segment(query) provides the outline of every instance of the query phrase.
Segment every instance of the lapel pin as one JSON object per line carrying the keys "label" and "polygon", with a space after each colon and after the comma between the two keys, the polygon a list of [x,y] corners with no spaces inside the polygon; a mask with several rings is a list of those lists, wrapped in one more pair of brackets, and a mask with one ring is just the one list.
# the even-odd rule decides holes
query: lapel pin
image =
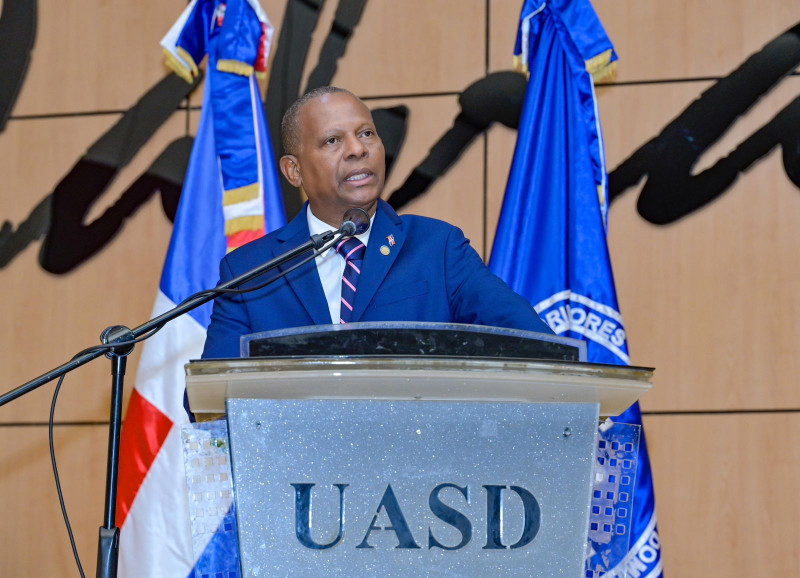
{"label": "lapel pin", "polygon": [[380,248],[380,251],[382,255],[387,256],[390,254],[390,250],[388,246],[384,245],[383,244]]}
{"label": "lapel pin", "polygon": [[394,238],[392,234],[391,234],[386,237],[390,247],[395,245],[396,243]]}

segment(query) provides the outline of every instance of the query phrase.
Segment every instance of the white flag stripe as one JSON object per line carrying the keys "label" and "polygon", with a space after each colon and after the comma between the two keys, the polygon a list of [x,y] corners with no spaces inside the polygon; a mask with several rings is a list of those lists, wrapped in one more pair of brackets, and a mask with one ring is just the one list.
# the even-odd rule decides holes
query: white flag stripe
{"label": "white flag stripe", "polygon": [[141,577],[143,568],[158,568],[158,575],[167,578],[186,578],[195,564],[193,553],[180,430],[176,424],[171,430],[137,494],[120,535],[119,577]]}
{"label": "white flag stripe", "polygon": [[[190,314],[186,314],[168,323],[161,331],[145,342],[135,381],[137,391],[152,404],[177,424],[187,423],[188,419],[183,406],[183,394],[185,382],[184,365],[191,359],[200,359],[205,339],[205,331]],[[177,306],[160,289],[157,294],[153,314],[153,318]]]}
{"label": "white flag stripe", "polygon": [[[173,425],[138,490],[124,523],[120,538],[119,577],[140,577],[142,568],[158,568],[161,576],[188,577],[195,563],[192,545],[188,500],[180,432],[180,425],[189,421],[183,406],[183,393],[185,386],[184,364],[201,356],[206,331],[188,314],[172,321],[145,343],[136,378],[136,389],[140,395],[169,418]],[[159,289],[153,311],[154,317],[171,309],[176,305]]]}
{"label": "white flag stripe", "polygon": [[245,216],[263,216],[264,212],[264,208],[263,197],[260,195],[259,197],[251,200],[225,206],[223,209],[224,217],[226,221]]}

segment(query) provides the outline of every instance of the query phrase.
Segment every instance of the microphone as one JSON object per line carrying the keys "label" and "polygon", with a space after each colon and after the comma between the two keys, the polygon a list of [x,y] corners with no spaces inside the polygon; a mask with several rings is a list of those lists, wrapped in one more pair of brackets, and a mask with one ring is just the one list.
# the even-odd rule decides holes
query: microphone
{"label": "microphone", "polygon": [[370,228],[370,218],[366,211],[360,208],[350,208],[344,215],[342,224],[337,231],[330,230],[324,233],[310,236],[314,249],[319,249],[338,235],[342,237],[350,237],[364,233]]}
{"label": "microphone", "polygon": [[349,237],[362,234],[368,230],[370,226],[370,218],[366,211],[360,208],[351,208],[344,214],[343,221],[338,232],[345,236]]}

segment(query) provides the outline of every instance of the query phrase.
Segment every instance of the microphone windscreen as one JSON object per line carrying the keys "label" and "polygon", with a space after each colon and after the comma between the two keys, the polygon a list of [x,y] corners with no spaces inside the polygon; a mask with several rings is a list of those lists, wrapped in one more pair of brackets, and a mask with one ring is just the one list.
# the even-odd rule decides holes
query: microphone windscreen
{"label": "microphone windscreen", "polygon": [[370,218],[366,211],[360,208],[351,208],[344,214],[342,226],[339,230],[343,230],[349,223],[353,223],[354,229],[352,233],[348,232],[351,235],[359,235],[367,231],[370,226]]}

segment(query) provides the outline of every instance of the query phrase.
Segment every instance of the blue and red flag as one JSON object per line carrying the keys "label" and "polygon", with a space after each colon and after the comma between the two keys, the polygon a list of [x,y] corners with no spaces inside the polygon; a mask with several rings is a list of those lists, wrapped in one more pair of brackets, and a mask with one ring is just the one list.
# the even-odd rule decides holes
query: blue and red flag
{"label": "blue and red flag", "polygon": [[[515,53],[515,64],[530,75],[512,164],[489,267],[520,294],[527,298],[556,334],[586,340],[589,362],[628,365],[630,361],[625,330],[617,299],[607,244],[607,178],[603,142],[593,81],[612,72],[617,56],[589,0],[526,0],[522,9]],[[646,578],[655,578],[663,574],[650,464],[643,431],[641,436],[629,551],[623,560],[604,574],[606,578],[625,575]],[[637,403],[614,421],[641,425],[641,412]]]}
{"label": "blue and red flag", "polygon": [[[193,0],[162,42],[170,67],[189,81],[200,73],[196,66],[208,55],[205,90],[201,117],[152,316],[169,310],[195,292],[217,285],[219,261],[228,251],[285,224],[285,213],[256,74],[264,70],[273,29],[256,0]],[[117,523],[121,528],[119,576],[191,576],[199,560],[214,555],[218,535],[209,535],[208,545],[192,544],[180,427],[189,420],[183,407],[184,363],[201,355],[212,306],[211,302],[172,322],[145,343],[122,432]]]}

